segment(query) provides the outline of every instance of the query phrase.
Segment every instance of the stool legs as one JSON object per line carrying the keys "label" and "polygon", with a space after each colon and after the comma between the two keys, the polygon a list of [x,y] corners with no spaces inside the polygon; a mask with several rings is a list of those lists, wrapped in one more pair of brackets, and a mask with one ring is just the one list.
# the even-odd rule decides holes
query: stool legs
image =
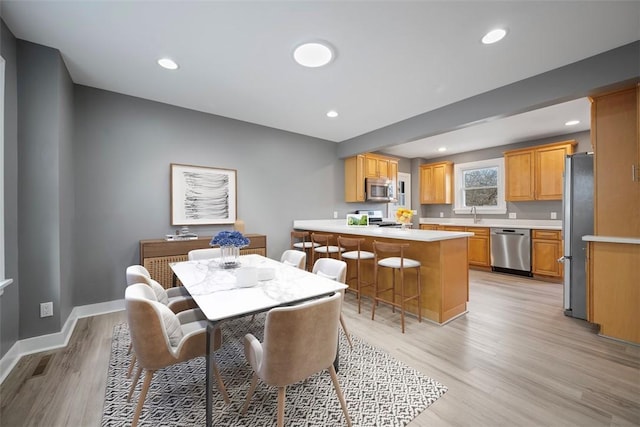
{"label": "stool legs", "polygon": [[[372,315],[371,319],[374,320],[376,307],[378,302],[384,302],[390,304],[394,313],[397,306],[400,308],[401,326],[402,333],[405,333],[405,316],[406,302],[416,298],[417,302],[417,313],[419,324],[422,320],[421,307],[421,293],[420,272],[420,268],[416,268],[417,275],[416,278],[417,293],[408,297],[405,295],[404,272],[402,269],[391,268],[392,284],[391,288],[380,289],[379,284],[379,275],[377,264],[374,269],[374,298],[372,306]],[[400,274],[400,302],[396,304],[396,270],[399,270]],[[392,293],[391,301],[379,297],[380,294],[389,291],[393,292]]]}

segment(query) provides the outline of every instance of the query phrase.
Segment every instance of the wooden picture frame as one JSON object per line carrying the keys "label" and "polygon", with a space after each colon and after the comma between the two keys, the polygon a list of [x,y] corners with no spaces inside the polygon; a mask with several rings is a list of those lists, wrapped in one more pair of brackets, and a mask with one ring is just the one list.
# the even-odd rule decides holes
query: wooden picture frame
{"label": "wooden picture frame", "polygon": [[233,224],[237,218],[237,171],[233,169],[226,169],[180,164],[171,164],[171,225],[194,225]]}

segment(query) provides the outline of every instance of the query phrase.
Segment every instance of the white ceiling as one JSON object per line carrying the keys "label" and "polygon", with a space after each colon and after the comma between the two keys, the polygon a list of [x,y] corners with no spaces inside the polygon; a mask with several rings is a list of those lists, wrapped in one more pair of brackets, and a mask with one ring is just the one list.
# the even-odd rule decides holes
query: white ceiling
{"label": "white ceiling", "polygon": [[[0,6],[2,18],[17,38],[59,49],[75,83],[144,98],[333,141],[340,142],[472,96],[572,63],[640,39],[640,2],[602,1],[354,1],[163,1],[139,0],[29,1],[3,0]],[[465,129],[392,148],[386,151],[404,157],[431,157],[434,147],[449,145],[449,153],[479,148],[484,144],[497,145],[561,133],[565,121],[575,117],[588,117],[586,99]],[[329,66],[317,69],[302,68],[292,60],[292,51],[299,43],[319,39],[329,41],[338,55]],[[509,35],[496,45],[484,46],[479,40],[490,28],[507,27]],[[167,55],[181,64],[178,71],[162,70],[155,61]],[[331,120],[324,114],[334,108],[341,115]]]}

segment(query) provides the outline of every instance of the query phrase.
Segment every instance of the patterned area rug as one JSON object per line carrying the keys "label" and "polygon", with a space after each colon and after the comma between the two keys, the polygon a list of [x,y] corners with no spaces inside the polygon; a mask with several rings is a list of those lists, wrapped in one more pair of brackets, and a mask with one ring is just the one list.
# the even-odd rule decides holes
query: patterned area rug
{"label": "patterned area rug", "polygon": [[[446,392],[445,386],[398,361],[386,353],[371,346],[357,336],[351,336],[354,348],[350,348],[341,330],[339,369],[338,376],[354,426],[404,426]],[[262,341],[264,314],[251,322],[251,317],[223,323],[223,347],[216,352],[216,360],[231,401],[230,405],[226,405],[214,385],[213,394],[213,424],[219,426],[274,426],[276,421],[277,389],[259,382],[246,415],[238,413],[245,400],[252,372],[245,359],[242,338],[249,331]],[[140,419],[140,426],[193,426],[205,424],[205,373],[204,358],[199,358],[158,371],[155,373]],[[291,426],[334,426],[346,424],[339,402],[335,394],[329,373],[324,371],[303,382],[287,387],[285,411],[285,424]],[[109,366],[102,426],[121,426],[130,425],[142,384],[142,376],[130,403],[126,400],[131,381],[126,376],[131,357],[127,353],[130,339],[126,322],[114,327],[111,356]]]}

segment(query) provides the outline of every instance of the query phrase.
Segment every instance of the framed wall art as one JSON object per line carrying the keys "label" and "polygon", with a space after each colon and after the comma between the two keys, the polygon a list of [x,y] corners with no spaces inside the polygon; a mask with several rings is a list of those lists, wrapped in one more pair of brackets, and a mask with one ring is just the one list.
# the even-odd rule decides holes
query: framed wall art
{"label": "framed wall art", "polygon": [[171,225],[194,225],[231,224],[235,222],[237,215],[236,206],[237,202],[236,195],[236,170],[177,164],[171,164]]}

